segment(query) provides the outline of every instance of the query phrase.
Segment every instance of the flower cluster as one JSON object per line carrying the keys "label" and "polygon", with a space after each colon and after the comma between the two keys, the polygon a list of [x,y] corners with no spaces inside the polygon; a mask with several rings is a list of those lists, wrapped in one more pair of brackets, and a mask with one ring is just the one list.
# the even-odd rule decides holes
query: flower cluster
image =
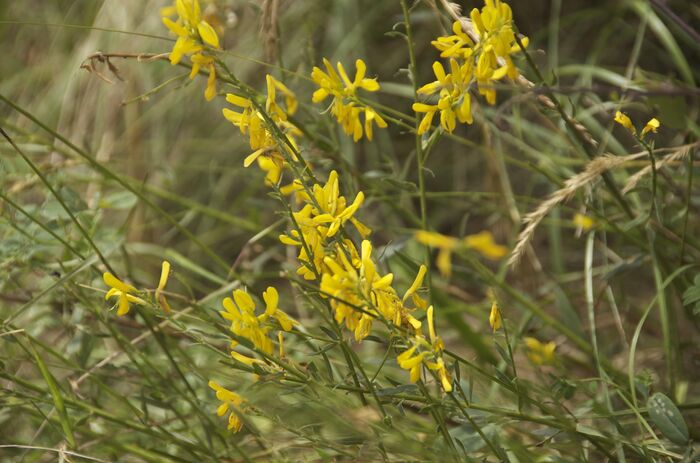
{"label": "flower cluster", "polygon": [[[162,20],[165,26],[178,37],[170,54],[170,62],[174,65],[178,64],[184,56],[190,56],[192,67],[189,77],[191,81],[199,72],[203,68],[209,72],[205,94],[205,99],[210,102],[216,94],[216,74],[215,57],[208,51],[207,47],[218,49],[220,45],[218,35],[212,26],[203,19],[199,0],[176,0],[174,6],[166,7],[161,10]],[[175,22],[169,18],[175,15],[179,16]]]}
{"label": "flower cluster", "polygon": [[[259,315],[255,314],[256,305],[251,296],[240,289],[233,291],[233,298],[225,298],[222,304],[225,310],[220,312],[224,319],[231,321],[230,331],[238,338],[243,338],[251,342],[256,349],[268,355],[272,355],[274,346],[269,334],[271,330],[279,328],[284,331],[290,331],[296,322],[278,307],[279,297],[277,290],[273,287],[268,287],[263,296],[266,306],[265,311]],[[237,360],[249,365],[258,361],[232,350],[231,355]],[[238,341],[234,339],[231,343],[232,349],[238,345]]]}
{"label": "flower cluster", "polygon": [[421,379],[421,370],[423,366],[436,373],[445,392],[452,392],[452,383],[443,358],[444,345],[442,339],[437,336],[434,323],[434,311],[433,306],[429,306],[426,312],[426,316],[428,323],[428,338],[419,332],[409,340],[410,344],[409,348],[397,356],[397,361],[402,369],[408,370],[410,374],[410,381],[414,383]]}
{"label": "flower cluster", "polygon": [[[456,121],[468,124],[472,124],[471,101],[470,90],[473,85],[489,104],[493,105],[496,101],[496,91],[493,83],[507,77],[515,80],[519,74],[511,58],[512,54],[521,50],[516,41],[511,8],[500,0],[485,0],[485,5],[481,10],[473,9],[470,15],[473,29],[471,38],[464,30],[462,23],[458,21],[453,22],[453,35],[440,37],[431,42],[440,52],[440,57],[449,59],[450,72],[446,73],[440,61],[433,64],[433,70],[437,80],[421,87],[417,92],[422,95],[438,95],[437,104],[413,103],[413,111],[424,114],[418,129],[419,135],[426,132],[430,129],[435,113],[440,112],[440,124],[445,131],[452,132],[456,126]],[[528,41],[527,37],[523,37],[521,43],[526,46]]]}
{"label": "flower cluster", "polygon": [[[302,134],[297,127],[289,121],[288,117],[295,113],[298,105],[295,94],[281,82],[270,75],[266,75],[267,95],[265,101],[265,113],[283,134],[295,149],[291,149],[284,143],[280,143],[271,130],[263,114],[258,110],[250,99],[230,93],[226,97],[227,102],[238,107],[241,111],[236,111],[226,108],[222,110],[224,117],[239,129],[242,134],[248,137],[250,146],[253,151],[244,161],[244,166],[248,167],[255,161],[266,174],[266,184],[275,185],[279,182],[287,159],[297,160],[295,152],[296,146],[296,138]],[[284,105],[277,102],[278,91],[282,96],[284,100]]]}
{"label": "flower cluster", "polygon": [[353,224],[362,237],[366,237],[371,231],[368,227],[353,216],[364,201],[364,194],[359,191],[351,204],[340,193],[338,175],[336,171],[332,171],[325,185],[315,184],[309,194],[299,186],[297,190],[297,198],[306,204],[301,209],[291,215],[297,228],[288,233],[280,236],[280,241],[285,244],[300,247],[298,258],[301,265],[297,272],[307,280],[315,280],[318,272],[323,269],[325,256],[340,252],[336,243],[330,241],[344,224],[349,221]]}
{"label": "flower cluster", "polygon": [[[373,124],[380,128],[388,127],[386,121],[370,106],[359,101],[356,94],[357,90],[361,88],[369,92],[377,92],[380,88],[379,83],[374,79],[366,78],[366,65],[362,59],[356,59],[356,71],[354,79],[351,81],[341,63],[337,63],[337,73],[328,60],[324,58],[323,61],[326,72],[317,67],[312,68],[311,78],[320,88],[313,93],[312,100],[316,104],[332,96],[331,113],[338,121],[347,135],[352,135],[355,142],[361,139],[364,133],[368,140],[373,140]],[[360,116],[364,113],[364,127],[361,121]]]}
{"label": "flower cluster", "polygon": [[[637,131],[629,116],[628,116],[620,111],[617,111],[615,115],[614,121],[622,126],[635,136],[637,136]],[[642,129],[640,137],[642,139],[650,132],[656,133],[661,124],[659,120],[655,118],[651,118],[645,125]]]}
{"label": "flower cluster", "polygon": [[230,411],[228,419],[228,429],[237,432],[242,429],[243,423],[239,415],[239,407],[243,404],[244,400],[239,394],[224,388],[214,381],[209,381],[208,386],[215,391],[217,399],[222,402],[217,409],[217,415],[222,416]]}
{"label": "flower cluster", "polygon": [[[422,323],[410,313],[417,308],[425,309],[426,302],[415,292],[422,282],[426,269],[422,266],[413,284],[402,300],[392,286],[393,274],[381,275],[372,259],[372,246],[369,240],[362,240],[360,259],[348,258],[344,252],[336,253],[335,257],[325,256],[324,261],[327,271],[323,273],[320,286],[322,294],[330,298],[330,304],[334,311],[336,320],[339,324],[345,322],[346,327],[353,332],[356,340],[360,341],[369,335],[374,319],[382,319],[397,326],[405,325],[414,330],[420,329]],[[411,295],[416,308],[410,309],[403,304]],[[344,249],[356,254],[352,243],[345,243]]]}
{"label": "flower cluster", "polygon": [[[282,242],[300,248],[298,259],[301,264],[297,272],[308,280],[320,280],[321,295],[327,298],[337,323],[342,324],[353,333],[355,340],[361,341],[369,335],[375,320],[381,320],[385,325],[396,329],[412,346],[399,355],[397,361],[401,367],[410,371],[412,381],[418,381],[422,364],[439,375],[444,391],[451,392],[451,385],[442,353],[442,341],[436,336],[433,320],[433,309],[418,293],[428,269],[421,265],[412,284],[401,298],[392,285],[394,278],[392,273],[382,274],[372,256],[373,246],[369,240],[363,239],[359,252],[352,241],[344,236],[346,223],[350,220],[363,238],[369,234],[369,229],[354,216],[365,198],[362,192],[358,193],[352,204],[348,205],[345,197],[341,196],[337,172],[332,171],[325,186],[315,184],[310,195],[300,188],[297,193],[305,204],[301,210],[292,214],[295,229],[279,237]],[[428,322],[428,339],[422,334],[423,323],[413,314],[419,310],[426,310]]]}

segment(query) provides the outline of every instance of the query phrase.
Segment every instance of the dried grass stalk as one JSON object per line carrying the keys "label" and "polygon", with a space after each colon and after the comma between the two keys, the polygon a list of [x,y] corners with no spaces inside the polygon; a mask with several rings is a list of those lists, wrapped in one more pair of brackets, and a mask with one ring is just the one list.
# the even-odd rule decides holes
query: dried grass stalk
{"label": "dried grass stalk", "polygon": [[616,156],[608,154],[599,157],[588,163],[583,171],[566,180],[564,187],[554,192],[534,211],[526,215],[523,221],[525,227],[518,236],[517,243],[508,260],[508,266],[513,268],[518,264],[533,236],[538,225],[553,208],[569,199],[582,187],[590,184],[605,172],[633,160],[646,156],[645,152],[624,156]]}

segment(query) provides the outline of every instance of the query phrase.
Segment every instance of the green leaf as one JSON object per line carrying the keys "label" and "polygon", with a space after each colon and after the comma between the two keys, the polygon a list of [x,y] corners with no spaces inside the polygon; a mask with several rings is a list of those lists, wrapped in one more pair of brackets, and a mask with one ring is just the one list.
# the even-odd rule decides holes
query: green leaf
{"label": "green leaf", "polygon": [[688,443],[689,439],[689,434],[687,426],[680,412],[674,403],[665,395],[661,393],[655,393],[650,398],[647,403],[648,412],[654,424],[658,427],[662,434],[672,442],[679,445],[684,445]]}
{"label": "green leaf", "polygon": [[66,438],[71,448],[75,448],[76,444],[73,432],[62,396],[62,394],[54,378],[49,371],[45,363],[32,344],[30,342],[30,347],[35,358],[40,371],[47,384],[62,426]]}

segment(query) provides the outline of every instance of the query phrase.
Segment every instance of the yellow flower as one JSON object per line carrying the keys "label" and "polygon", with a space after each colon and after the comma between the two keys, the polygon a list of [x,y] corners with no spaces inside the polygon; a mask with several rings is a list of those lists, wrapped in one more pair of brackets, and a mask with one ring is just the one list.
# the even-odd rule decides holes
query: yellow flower
{"label": "yellow flower", "polygon": [[472,76],[471,68],[469,63],[460,66],[456,60],[451,57],[450,62],[450,73],[446,74],[442,64],[438,62],[433,62],[433,70],[437,80],[425,85],[418,90],[419,94],[431,95],[439,91],[439,100],[437,105],[414,103],[412,107],[416,113],[426,113],[419,125],[418,134],[426,133],[430,128],[435,112],[440,111],[440,123],[444,130],[451,133],[455,129],[457,120],[462,123],[472,124],[473,120],[471,110],[471,97],[469,93],[469,87]]}
{"label": "yellow flower", "polygon": [[629,130],[632,134],[636,134],[636,130],[630,118],[625,114],[618,110],[615,115],[614,121]]}
{"label": "yellow flower", "polygon": [[[165,8],[160,11],[163,15],[162,20],[165,26],[178,37],[170,55],[170,62],[174,65],[179,63],[183,56],[191,55],[192,69],[189,78],[193,80],[203,66],[209,73],[205,94],[206,101],[212,100],[216,94],[216,71],[213,57],[205,53],[205,44],[216,49],[220,46],[218,37],[213,27],[202,18],[199,0],[176,0],[174,8]],[[175,22],[168,17],[177,12],[178,18]]]}
{"label": "yellow flower", "polygon": [[[241,133],[249,138],[250,147],[254,150],[243,162],[244,167],[248,167],[255,162],[266,174],[266,185],[276,185],[279,181],[286,163],[284,153],[293,160],[297,160],[295,151],[285,144],[281,146],[270,131],[262,114],[254,109],[253,103],[249,99],[230,93],[226,96],[227,102],[240,108],[240,112],[226,108],[222,109],[223,116],[239,129]],[[283,132],[290,142],[296,148],[296,137],[301,136],[301,131],[288,120],[288,115],[292,115],[297,110],[297,103],[296,96],[287,87],[269,74],[266,78],[268,92],[266,100],[266,111],[279,130]],[[279,105],[276,100],[277,90],[284,96],[286,109]]]}
{"label": "yellow flower", "polygon": [[420,370],[424,357],[428,354],[424,352],[414,355],[418,346],[415,345],[397,356],[397,361],[400,367],[410,372],[410,379],[411,383],[417,382],[420,378]]}
{"label": "yellow flower", "polygon": [[494,333],[502,327],[502,320],[500,311],[498,305],[498,303],[494,300],[492,304],[490,313],[489,318],[489,323]]}
{"label": "yellow flower", "polygon": [[[222,303],[225,310],[220,312],[223,318],[231,321],[230,331],[237,336],[247,339],[259,350],[269,355],[273,354],[273,344],[268,333],[276,327],[269,319],[275,319],[283,331],[290,331],[296,322],[277,307],[279,297],[275,288],[269,286],[263,295],[266,306],[265,312],[259,315],[255,314],[256,304],[248,293],[239,289],[233,291],[233,298],[225,298]],[[238,360],[248,364],[246,358],[240,354],[232,352],[232,356]],[[237,346],[237,341],[232,340],[232,347]]]}
{"label": "yellow flower", "polygon": [[169,262],[164,260],[162,264],[161,274],[158,286],[155,292],[155,297],[162,309],[167,313],[168,313],[172,310],[170,306],[163,293],[170,273],[171,266]]}
{"label": "yellow flower", "polygon": [[[470,14],[477,41],[468,36],[463,29],[460,21],[455,21],[452,28],[453,35],[441,37],[431,42],[441,53],[440,56],[456,62],[453,66],[451,62],[452,77],[448,74],[443,82],[436,70],[437,81],[421,88],[424,92],[429,89],[431,94],[441,87],[440,102],[442,106],[440,110],[460,108],[461,114],[461,122],[471,123],[471,115],[469,90],[474,82],[477,89],[486,99],[487,103],[493,105],[496,101],[496,91],[493,83],[504,78],[517,79],[519,73],[512,60],[511,55],[522,51],[516,40],[512,16],[512,12],[509,6],[500,0],[485,0],[485,5],[481,10],[474,8]],[[435,112],[422,111],[429,108],[419,106],[416,112],[426,112],[418,133],[425,133]],[[454,126],[453,114],[447,111],[442,114],[441,126],[450,132]],[[451,80],[451,85],[460,85],[461,91],[457,93],[444,84]],[[529,42],[528,37],[522,37],[521,42],[526,47]],[[457,78],[453,69],[459,69],[461,75]]]}
{"label": "yellow flower", "polygon": [[[365,134],[370,142],[373,137],[373,123],[382,128],[388,127],[386,121],[370,106],[359,102],[356,93],[360,88],[370,92],[377,92],[381,88],[375,79],[366,78],[366,65],[362,59],[356,59],[356,72],[353,80],[351,81],[342,64],[337,62],[337,72],[325,57],[323,60],[325,72],[318,67],[314,67],[311,74],[311,79],[320,87],[312,94],[312,102],[318,103],[323,101],[330,96],[334,99],[331,104],[331,114],[336,118],[347,135],[351,135],[356,143]],[[364,113],[365,121],[363,126],[360,117]]]}
{"label": "yellow flower", "polygon": [[[410,297],[417,308],[424,309],[427,303],[417,293],[423,282],[424,277],[427,272],[427,268],[425,265],[421,265],[412,285],[408,289],[404,294],[402,299],[402,303],[405,303],[408,298]],[[420,327],[420,324],[417,326]]]}
{"label": "yellow flower", "polygon": [[138,297],[131,294],[137,292],[137,289],[133,286],[123,282],[109,272],[105,272],[103,275],[103,280],[106,285],[110,287],[109,291],[105,294],[105,301],[114,296],[118,296],[118,306],[117,315],[122,316],[128,313],[130,309],[130,303],[142,305],[147,305],[146,301]]}
{"label": "yellow flower", "polygon": [[574,217],[572,221],[575,226],[581,228],[585,232],[590,230],[594,227],[596,223],[594,219],[588,216],[578,213]]}
{"label": "yellow flower", "polygon": [[445,392],[452,392],[452,385],[443,359],[440,355],[435,362],[426,362],[426,365],[430,370],[437,371],[439,377],[441,382],[442,387]]}
{"label": "yellow flower", "polygon": [[487,231],[483,231],[473,235],[469,235],[464,238],[464,245],[468,248],[476,251],[485,257],[492,260],[498,260],[504,257],[508,251],[506,247],[496,244],[491,233]]}
{"label": "yellow flower", "polygon": [[526,345],[528,358],[534,363],[538,365],[552,364],[555,360],[555,356],[556,344],[552,341],[545,344],[532,337],[524,337],[523,339]]}
{"label": "yellow flower", "polygon": [[654,118],[653,118],[647,122],[641,133],[642,137],[644,137],[647,133],[651,131],[651,132],[656,133],[659,127],[660,127],[660,123],[658,119]]}
{"label": "yellow flower", "polygon": [[455,35],[439,37],[430,43],[441,52],[440,56],[444,58],[454,57],[458,57],[466,60],[472,55],[475,44],[471,38],[464,32],[460,21],[455,21],[452,26],[453,34]]}
{"label": "yellow flower", "polygon": [[[302,209],[292,214],[294,220],[301,230],[293,230],[279,238],[282,243],[300,248],[298,258],[301,264],[297,272],[308,280],[314,280],[317,276],[315,271],[321,272],[324,265],[324,259],[327,253],[327,239],[334,237],[338,232],[348,221],[352,223],[363,239],[372,231],[354,216],[364,200],[364,194],[359,191],[352,203],[348,205],[345,197],[341,195],[337,171],[331,171],[329,178],[325,185],[314,184],[310,195],[299,186],[292,185],[291,191],[297,191],[297,199],[306,203]],[[307,250],[314,255],[309,257]],[[355,249],[351,244],[349,248]]]}
{"label": "yellow flower", "polygon": [[228,418],[228,429],[234,432],[238,432],[242,429],[243,423],[238,414],[240,405],[243,403],[244,399],[238,394],[224,388],[214,381],[209,381],[208,386],[216,392],[216,398],[222,402],[217,409],[217,415],[222,416],[230,411],[230,414]]}

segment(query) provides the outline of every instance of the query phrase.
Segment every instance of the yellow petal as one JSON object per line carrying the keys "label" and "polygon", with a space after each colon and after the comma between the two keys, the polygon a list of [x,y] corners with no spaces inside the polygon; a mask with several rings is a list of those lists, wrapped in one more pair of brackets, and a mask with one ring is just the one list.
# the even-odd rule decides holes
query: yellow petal
{"label": "yellow petal", "polygon": [[121,293],[119,297],[119,300],[117,314],[118,316],[122,316],[128,313],[130,309],[129,303],[125,293]]}
{"label": "yellow petal", "polygon": [[161,291],[165,288],[170,272],[171,266],[169,262],[165,260],[162,262],[162,266],[161,273],[159,283],[157,288],[160,292]]}
{"label": "yellow petal", "polygon": [[125,293],[130,292],[135,292],[137,291],[135,287],[131,285],[124,283],[109,272],[105,272],[103,275],[103,280],[106,285]]}
{"label": "yellow petal", "polygon": [[198,31],[200,36],[204,42],[210,45],[215,48],[219,48],[219,40],[217,35],[215,31],[212,26],[205,21],[200,21],[197,26]]}
{"label": "yellow petal", "polygon": [[402,301],[404,302],[419,289],[422,284],[425,275],[427,271],[427,267],[425,265],[421,265],[417,274],[412,284],[406,292],[403,297]]}

